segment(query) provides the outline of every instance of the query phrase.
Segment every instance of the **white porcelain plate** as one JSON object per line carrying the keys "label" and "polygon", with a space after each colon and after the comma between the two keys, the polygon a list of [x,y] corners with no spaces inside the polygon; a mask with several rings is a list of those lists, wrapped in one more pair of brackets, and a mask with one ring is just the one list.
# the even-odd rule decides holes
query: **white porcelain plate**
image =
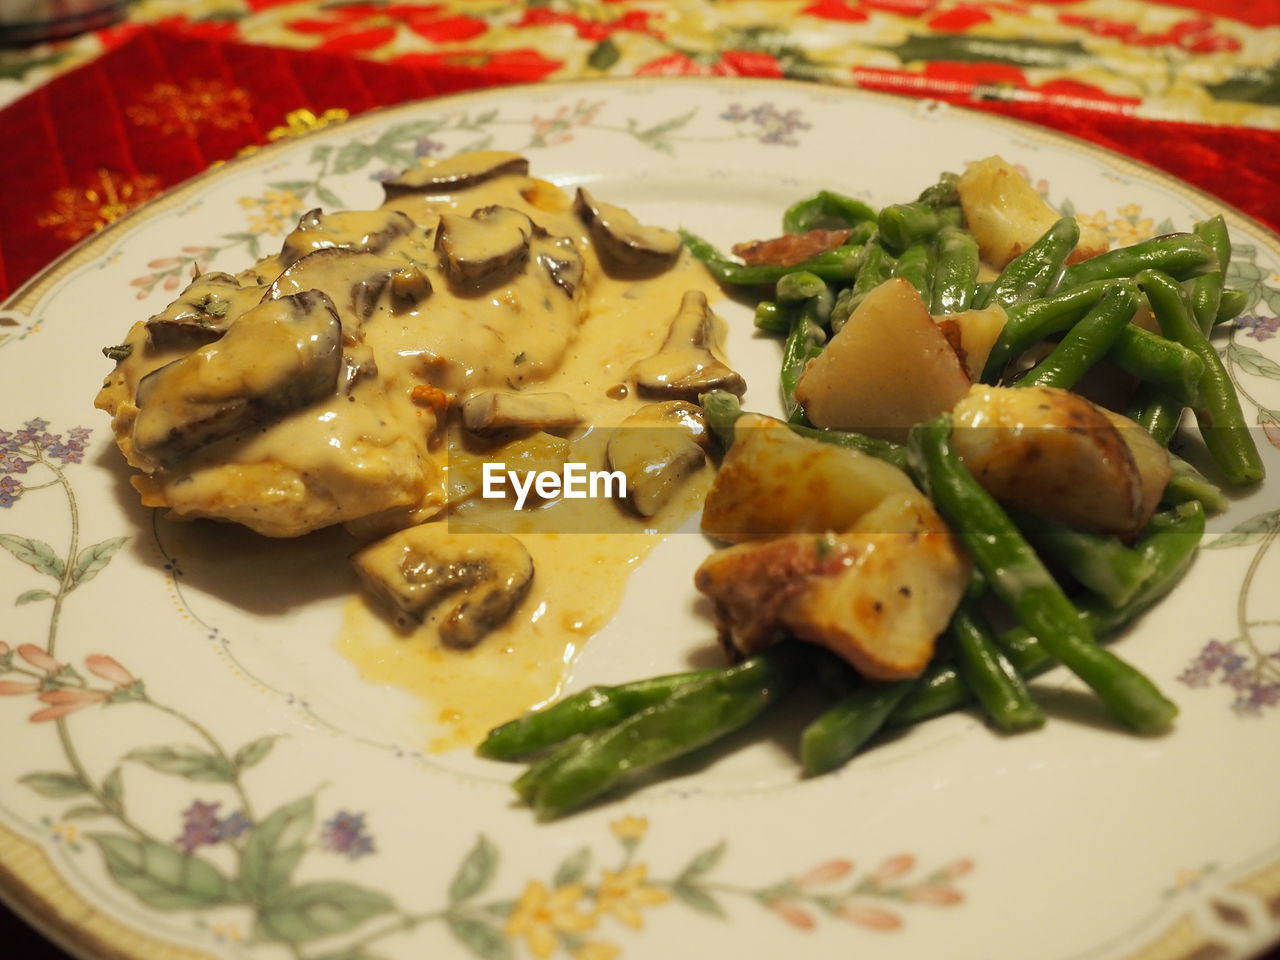
{"label": "white porcelain plate", "polygon": [[[1121,243],[1190,225],[1220,208],[1212,199],[1119,157],[1042,131],[933,104],[778,82],[679,80],[504,89],[387,109],[257,153],[196,178],[80,247],[9,301],[0,330],[0,872],[5,898],[83,956],[263,958],[306,960],[659,956],[954,958],[1244,958],[1280,938],[1280,598],[1275,481],[1232,502],[1184,582],[1117,645],[1180,704],[1175,731],[1151,740],[1120,733],[1060,670],[1035,682],[1051,720],[1040,732],[1003,738],[970,712],[950,715],[896,735],[835,774],[805,782],[797,773],[793,729],[775,723],[760,738],[682,766],[679,775],[545,825],[513,801],[510,767],[456,753],[425,754],[420,705],[400,692],[364,684],[335,648],[348,574],[319,562],[309,548],[242,538],[210,557],[198,537],[140,508],[92,395],[110,366],[98,350],[167,302],[194,265],[235,271],[274,246],[303,209],[376,206],[380,176],[425,156],[484,146],[525,151],[536,173],[563,185],[585,184],[649,222],[685,226],[720,244],[775,235],[784,206],[824,186],[881,204],[912,198],[942,172],[995,153],[1023,167],[1054,204],[1085,214]],[[673,536],[637,572],[620,612],[575,663],[569,689],[682,668],[711,648],[713,632],[693,594],[689,573],[709,546],[698,536]],[[1249,309],[1217,336],[1273,474],[1280,473],[1280,350],[1275,349],[1280,241],[1228,211],[1236,251],[1230,281],[1249,292]],[[773,410],[779,345],[753,335],[747,307],[727,301],[731,355],[750,383],[747,406]]]}

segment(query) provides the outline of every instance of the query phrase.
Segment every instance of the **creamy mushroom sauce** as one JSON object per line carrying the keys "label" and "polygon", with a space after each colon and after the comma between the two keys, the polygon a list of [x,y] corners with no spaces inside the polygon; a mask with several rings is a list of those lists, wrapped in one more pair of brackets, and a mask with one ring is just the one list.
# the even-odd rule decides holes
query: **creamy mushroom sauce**
{"label": "creamy mushroom sauce", "polygon": [[[395,629],[384,610],[356,594],[347,601],[337,646],[368,681],[403,688],[422,700],[435,751],[474,743],[492,726],[556,695],[581,644],[608,622],[638,561],[700,504],[710,478],[704,465],[654,517],[642,518],[611,500],[560,501],[517,513],[476,495],[480,464],[487,459],[539,465],[567,460],[603,469],[608,431],[654,399],[637,393],[632,367],[661,351],[687,292],[719,298],[718,285],[685,250],[668,269],[649,276],[619,276],[604,269],[589,231],[560,189],[522,173],[509,154],[491,154],[507,171],[473,186],[453,185],[447,194],[387,189],[391,199],[378,211],[306,215],[281,252],[236,275],[205,274],[157,317],[134,325],[96,403],[111,413],[120,451],[141,473],[132,478],[145,503],[182,518],[210,517],[238,522],[268,536],[294,536],[338,522],[364,541],[422,522],[475,523],[518,534],[535,562],[533,585],[513,616],[470,651],[443,647],[432,615],[410,633]],[[221,332],[260,303],[314,289],[327,292],[341,323],[344,366],[331,396],[279,415],[259,407],[227,414],[235,429],[191,452],[137,446],[138,386],[147,375],[181,359],[188,384],[222,360]],[[509,240],[525,216],[537,225],[525,267],[480,293],[462,289],[437,241],[441,215],[449,216],[456,247],[475,249],[470,214],[493,206],[504,208],[498,227]],[[482,391],[567,394],[580,419],[579,427],[488,438],[466,432],[452,410]],[[573,273],[574,252],[581,256],[581,276]],[[153,421],[147,436],[165,436]]]}

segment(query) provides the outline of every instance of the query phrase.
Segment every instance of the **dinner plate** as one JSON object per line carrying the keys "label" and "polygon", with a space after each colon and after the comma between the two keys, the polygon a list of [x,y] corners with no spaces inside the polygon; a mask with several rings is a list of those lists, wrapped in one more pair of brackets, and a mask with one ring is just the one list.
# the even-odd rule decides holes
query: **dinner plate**
{"label": "dinner plate", "polygon": [[[303,210],[376,206],[382,177],[418,158],[484,146],[525,152],[535,173],[569,188],[582,183],[648,222],[685,226],[719,244],[775,235],[785,205],[827,187],[880,204],[912,198],[942,172],[997,153],[1020,167],[1053,204],[1085,216],[1120,243],[1183,228],[1221,209],[1214,199],[1113,154],[1040,130],[942,105],[783,82],[704,79],[562,84],[481,92],[383,110],[244,157],[186,183],[78,247],[8,301],[0,331],[0,877],[5,898],[52,936],[85,957],[333,960],[734,955],[1175,960],[1249,956],[1280,937],[1280,609],[1273,486],[1232,498],[1183,583],[1116,645],[1180,704],[1175,730],[1154,739],[1121,733],[1061,670],[1035,682],[1050,719],[1038,732],[1003,737],[966,711],[903,730],[836,773],[806,781],[797,770],[794,717],[682,764],[672,774],[556,822],[539,823],[508,788],[514,769],[459,749],[432,752],[430,707],[396,687],[365,683],[338,647],[350,577],[320,542],[280,543],[172,523],[140,506],[92,396],[111,365],[99,351],[170,300],[194,267],[235,271],[275,247]],[[674,533],[637,569],[618,612],[572,663],[565,690],[675,670],[714,659],[713,629],[691,586],[691,570],[711,547],[699,534]],[[1249,292],[1249,308],[1217,338],[1273,475],[1280,463],[1279,241],[1243,216],[1226,211],[1235,246],[1230,282]],[[748,380],[747,407],[775,411],[779,343],[753,333],[748,305],[727,298],[716,306],[730,326],[729,355]],[[1191,460],[1201,455],[1190,429],[1178,442]]]}

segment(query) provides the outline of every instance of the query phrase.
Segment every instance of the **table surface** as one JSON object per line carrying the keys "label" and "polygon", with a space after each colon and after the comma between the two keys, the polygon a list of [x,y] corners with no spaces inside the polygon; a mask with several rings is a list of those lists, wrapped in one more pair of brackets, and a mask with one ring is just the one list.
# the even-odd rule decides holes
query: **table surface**
{"label": "table surface", "polygon": [[[485,4],[456,0],[426,5],[335,4],[322,0],[135,0],[124,22],[64,42],[0,51],[0,107],[88,65],[151,25],[190,37],[310,50],[425,69],[478,63],[502,82],[584,77],[697,74],[780,76],[941,96],[996,97],[1012,102],[1068,103],[1141,119],[1195,121],[1267,131],[1280,131],[1280,2],[1264,0],[1224,4],[1217,0],[986,3],[945,0],[773,0],[767,3],[716,3],[711,0],[585,0],[572,4]],[[0,905],[0,955],[28,960],[67,960],[64,954]],[[0,296],[38,264],[0,275]],[[111,219],[88,220],[85,233]],[[0,40],[7,21],[0,10]],[[8,238],[21,247],[31,238]],[[1278,947],[1265,960],[1280,960]],[[62,246],[79,238],[68,232]]]}

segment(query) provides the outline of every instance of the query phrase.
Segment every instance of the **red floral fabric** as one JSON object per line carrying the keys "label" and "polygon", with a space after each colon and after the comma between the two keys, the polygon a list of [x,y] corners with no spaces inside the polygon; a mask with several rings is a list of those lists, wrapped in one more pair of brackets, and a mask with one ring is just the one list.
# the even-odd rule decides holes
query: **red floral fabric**
{"label": "red floral fabric", "polygon": [[[545,79],[561,64],[536,49],[464,49],[405,55],[388,64],[349,55],[366,31],[379,29],[372,4],[341,6],[313,28],[326,37],[326,50],[300,51],[246,44],[208,34],[134,25],[122,28],[102,57],[60,76],[0,112],[0,179],[8,193],[0,209],[0,295],[6,295],[81,238],[163,190],[252,145],[260,144],[296,110],[344,110],[353,115],[374,107],[468,89]],[[918,71],[852,68],[848,81],[872,89],[939,98],[1054,128],[1136,157],[1203,188],[1272,227],[1280,229],[1280,131],[1144,119],[1133,115],[1133,102],[1076,79],[1035,80],[1019,67],[1006,64],[938,61]],[[777,58],[754,50],[723,49],[713,58],[673,52],[638,67],[638,75],[783,75]],[[464,39],[470,28],[456,16],[440,16],[433,4],[402,4],[414,30],[443,31]],[[928,9],[924,0],[861,0],[856,7],[841,0],[815,0],[811,7],[827,16],[845,16],[873,7]],[[570,29],[596,31],[617,26],[573,21],[571,16],[528,9],[524,17],[560,17]],[[965,5],[950,5],[947,16],[970,17]],[[627,29],[645,29],[637,18]],[[983,99],[997,89],[1002,99]]]}

